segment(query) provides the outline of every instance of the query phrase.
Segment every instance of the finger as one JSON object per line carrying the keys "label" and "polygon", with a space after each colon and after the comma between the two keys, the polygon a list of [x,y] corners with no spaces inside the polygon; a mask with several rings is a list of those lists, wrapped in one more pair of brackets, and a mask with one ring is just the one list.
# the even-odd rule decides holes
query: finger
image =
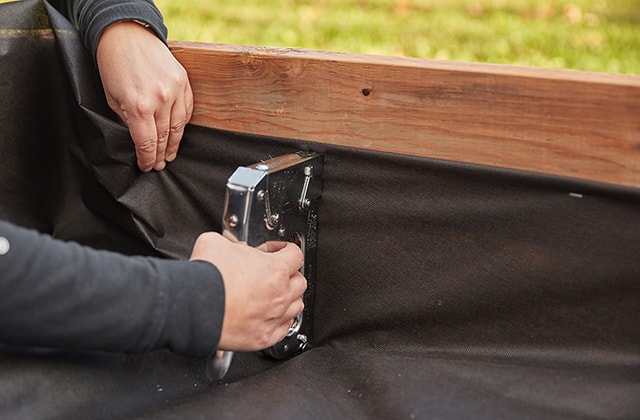
{"label": "finger", "polygon": [[270,241],[262,244],[257,248],[263,251],[271,253],[277,253],[283,257],[287,265],[291,268],[290,273],[293,273],[301,268],[304,263],[304,255],[299,246],[291,242],[279,241]]}
{"label": "finger", "polygon": [[139,168],[144,172],[148,172],[153,168],[156,159],[157,137],[157,131],[155,122],[152,116],[136,118],[129,116],[126,110],[122,110],[125,117],[125,121],[129,127],[130,133],[134,143]]}
{"label": "finger", "polygon": [[293,273],[301,268],[304,262],[304,256],[301,249],[295,244],[288,242],[287,241],[286,245],[277,251],[274,252],[283,259],[291,269],[290,273],[294,274]]}
{"label": "finger", "polygon": [[285,313],[284,317],[282,317],[286,320],[289,320],[290,325],[294,318],[295,317],[302,313],[304,309],[304,303],[302,299],[303,298],[299,298],[293,302],[289,307]]}
{"label": "finger", "polygon": [[180,143],[183,137],[185,128],[192,116],[193,112],[193,94],[188,76],[185,76],[185,82],[183,95],[178,97],[172,109],[170,135],[165,158],[167,162],[172,162],[177,156]]}
{"label": "finger", "polygon": [[265,252],[269,252],[270,253],[279,251],[285,247],[289,244],[285,241],[268,241],[258,246],[257,248]]}
{"label": "finger", "polygon": [[284,322],[279,325],[276,329],[272,335],[272,340],[273,344],[275,344],[285,339],[292,323],[292,318]]}
{"label": "finger", "polygon": [[297,297],[302,296],[308,287],[308,283],[306,278],[298,271],[292,275],[290,283],[291,283],[292,296]]}
{"label": "finger", "polygon": [[185,126],[187,120],[186,107],[184,103],[184,97],[180,97],[173,106],[171,112],[171,124],[169,129],[168,144],[167,142],[166,153],[164,159],[169,162],[175,160],[179,147],[180,142],[183,136]]}
{"label": "finger", "polygon": [[187,83],[185,89],[185,95],[186,117],[186,123],[188,123],[191,119],[193,113],[194,105],[194,99],[192,89],[188,77],[187,79]]}
{"label": "finger", "polygon": [[158,171],[163,170],[166,164],[165,159],[165,153],[167,148],[167,144],[170,136],[170,118],[168,113],[161,112],[156,115],[157,142],[154,169]]}
{"label": "finger", "polygon": [[280,322],[283,320],[290,319],[300,314],[303,310],[305,305],[304,303],[303,296],[307,287],[307,281],[298,271],[290,280],[288,289],[284,294],[282,298],[283,300],[280,305],[273,305],[270,309],[270,319]]}

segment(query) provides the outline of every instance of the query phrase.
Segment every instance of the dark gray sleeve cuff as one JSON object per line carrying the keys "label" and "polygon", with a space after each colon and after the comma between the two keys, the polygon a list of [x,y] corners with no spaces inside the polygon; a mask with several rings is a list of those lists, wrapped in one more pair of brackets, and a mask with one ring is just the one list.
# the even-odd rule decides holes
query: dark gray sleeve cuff
{"label": "dark gray sleeve cuff", "polygon": [[220,273],[214,265],[203,261],[166,261],[168,266],[161,269],[169,277],[169,293],[171,297],[162,334],[154,347],[167,347],[178,353],[200,356],[206,356],[217,349],[220,338],[224,313],[225,301],[224,285]]}
{"label": "dark gray sleeve cuff", "polygon": [[[62,5],[55,6],[79,29],[83,41],[94,57],[96,53],[99,39],[103,31],[110,25],[119,21],[136,20],[146,23],[157,35],[166,44],[168,32],[163,20],[162,14],[151,0],[68,0],[63,7]],[[51,3],[56,5],[60,1]]]}

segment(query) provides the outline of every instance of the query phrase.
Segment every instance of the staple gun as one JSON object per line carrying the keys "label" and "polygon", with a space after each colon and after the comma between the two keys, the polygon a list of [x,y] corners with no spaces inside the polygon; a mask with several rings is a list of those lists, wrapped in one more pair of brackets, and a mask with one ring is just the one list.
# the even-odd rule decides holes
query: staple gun
{"label": "staple gun", "polygon": [[[323,186],[323,156],[312,152],[298,152],[277,157],[248,166],[239,166],[227,181],[222,225],[223,235],[232,240],[243,242],[255,248],[268,241],[287,241],[296,243],[302,250],[304,257],[304,263],[301,271],[307,281],[307,288],[303,296],[305,306],[303,312],[295,318],[285,338],[263,352],[267,355],[278,360],[286,359],[300,353],[309,347],[312,331],[317,252],[318,208]],[[232,352],[219,350],[212,353],[206,362],[206,375],[211,380],[221,380],[229,369],[233,356]]]}

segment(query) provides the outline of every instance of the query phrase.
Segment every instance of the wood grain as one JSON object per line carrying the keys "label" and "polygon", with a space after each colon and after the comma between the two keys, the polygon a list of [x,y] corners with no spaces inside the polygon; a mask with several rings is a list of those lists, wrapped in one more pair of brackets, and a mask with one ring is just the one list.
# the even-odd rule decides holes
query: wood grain
{"label": "wood grain", "polygon": [[574,177],[640,188],[640,76],[529,68],[510,66],[324,52],[307,50],[252,47],[234,45],[172,41],[170,45],[175,55],[188,71],[194,92],[195,108],[192,123],[220,129],[480,164]]}

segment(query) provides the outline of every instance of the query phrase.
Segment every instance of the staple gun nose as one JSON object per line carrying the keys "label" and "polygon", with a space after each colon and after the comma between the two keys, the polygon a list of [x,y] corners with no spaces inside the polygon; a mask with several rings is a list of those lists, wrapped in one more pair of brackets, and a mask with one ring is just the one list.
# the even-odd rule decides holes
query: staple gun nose
{"label": "staple gun nose", "polygon": [[[304,310],[293,321],[285,338],[263,352],[267,355],[279,360],[291,357],[307,349],[310,344],[313,322],[313,304],[315,287],[318,229],[318,205],[322,192],[323,156],[312,152],[298,152],[277,157],[248,166],[238,167],[227,181],[223,217],[223,235],[232,240],[243,242],[255,248],[268,241],[287,241],[296,243],[302,250],[304,257],[304,263],[301,271],[307,281],[307,288],[303,296]],[[206,362],[205,373],[210,380],[220,380],[227,374],[234,353],[226,351],[216,351],[210,355]]]}

